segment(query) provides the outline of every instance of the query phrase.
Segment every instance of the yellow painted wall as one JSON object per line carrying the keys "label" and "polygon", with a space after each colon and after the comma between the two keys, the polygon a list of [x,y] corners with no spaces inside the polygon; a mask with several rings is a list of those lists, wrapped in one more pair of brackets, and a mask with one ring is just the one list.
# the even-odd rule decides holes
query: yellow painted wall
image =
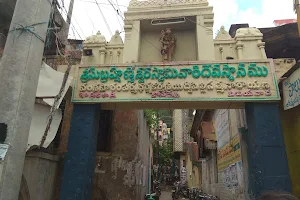
{"label": "yellow painted wall", "polygon": [[193,165],[193,173],[192,171],[194,182],[193,181],[194,187],[199,188],[201,187],[200,176],[200,170],[198,166]]}
{"label": "yellow painted wall", "polygon": [[282,107],[281,109],[281,119],[283,131],[284,138],[285,142],[288,161],[291,180],[292,182],[292,186],[294,195],[298,198],[300,198],[300,106],[284,111]]}
{"label": "yellow painted wall", "polygon": [[186,164],[187,176],[187,180],[188,186],[189,188],[194,187],[200,188],[201,183],[200,182],[200,177],[199,168],[197,166],[193,165],[193,163],[192,161],[189,153],[187,153],[186,156]]}

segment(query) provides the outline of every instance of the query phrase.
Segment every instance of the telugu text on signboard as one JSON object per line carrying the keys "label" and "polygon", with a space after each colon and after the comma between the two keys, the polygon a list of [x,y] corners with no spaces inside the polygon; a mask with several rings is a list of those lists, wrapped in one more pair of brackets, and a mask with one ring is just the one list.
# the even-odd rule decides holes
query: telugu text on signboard
{"label": "telugu text on signboard", "polygon": [[300,69],[297,69],[290,77],[283,81],[283,98],[284,110],[290,109],[299,105],[300,105]]}
{"label": "telugu text on signboard", "polygon": [[79,67],[73,95],[73,102],[117,102],[178,101],[255,101],[278,100],[280,99],[272,62],[268,60],[263,61],[249,62],[227,62],[222,61],[214,63],[202,63],[198,62],[162,64],[141,65],[137,64],[133,66],[126,65],[108,66],[83,66]]}

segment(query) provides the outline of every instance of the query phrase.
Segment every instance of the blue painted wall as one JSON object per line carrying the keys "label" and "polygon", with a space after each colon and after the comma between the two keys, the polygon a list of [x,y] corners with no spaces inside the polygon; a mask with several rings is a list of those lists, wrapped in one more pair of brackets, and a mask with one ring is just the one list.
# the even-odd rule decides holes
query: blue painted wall
{"label": "blue painted wall", "polygon": [[98,129],[99,113],[99,105],[75,104],[74,106],[69,137],[68,142],[68,148],[64,162],[63,178],[62,183],[60,194],[60,200],[90,200],[91,198],[92,184],[94,172],[95,165],[96,145]]}
{"label": "blue painted wall", "polygon": [[291,182],[289,172],[282,130],[278,105],[273,103],[246,103],[246,112],[248,131],[247,135],[242,138],[246,140],[247,148],[247,152],[249,171],[249,195],[257,197],[264,191],[277,190],[281,190],[289,192],[292,192]]}

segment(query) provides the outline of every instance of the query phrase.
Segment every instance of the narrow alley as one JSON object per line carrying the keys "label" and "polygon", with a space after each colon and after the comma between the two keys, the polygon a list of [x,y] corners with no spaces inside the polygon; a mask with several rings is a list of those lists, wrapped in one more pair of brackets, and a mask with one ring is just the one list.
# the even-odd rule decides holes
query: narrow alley
{"label": "narrow alley", "polygon": [[[172,200],[172,195],[171,190],[165,190],[167,191],[162,191],[162,193],[160,197],[160,200]],[[180,198],[179,200],[183,199],[182,200],[184,199],[187,200],[186,198]]]}
{"label": "narrow alley", "polygon": [[161,200],[172,200],[172,196],[171,191],[162,191],[162,193],[160,199]]}

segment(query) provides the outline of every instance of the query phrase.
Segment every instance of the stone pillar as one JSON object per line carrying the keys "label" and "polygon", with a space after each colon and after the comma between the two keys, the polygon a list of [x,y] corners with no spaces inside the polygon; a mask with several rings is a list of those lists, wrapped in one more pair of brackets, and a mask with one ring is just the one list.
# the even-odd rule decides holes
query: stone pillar
{"label": "stone pillar", "polygon": [[126,20],[125,22],[125,27],[124,25],[125,33],[125,37],[124,48],[123,53],[124,51],[123,59],[123,63],[130,63],[139,62],[139,58],[140,42],[140,36],[141,28],[140,21],[134,21],[126,23]]}
{"label": "stone pillar", "polygon": [[200,16],[196,16],[196,28],[197,48],[197,56],[198,60],[214,60],[215,58],[214,44],[213,35],[213,27],[212,29],[213,23],[213,19],[208,18],[210,17],[214,17],[210,15],[207,16],[201,15]]}
{"label": "stone pillar", "polygon": [[223,46],[220,46],[219,49],[221,56],[221,60],[225,59],[224,58],[224,51]]}
{"label": "stone pillar", "polygon": [[113,50],[109,50],[109,64],[112,64],[113,62]]}
{"label": "stone pillar", "polygon": [[243,51],[244,45],[240,43],[237,43],[236,47],[237,49],[238,55],[238,59],[241,60],[243,59]]}
{"label": "stone pillar", "polygon": [[249,195],[255,199],[264,191],[277,190],[292,192],[290,178],[284,141],[281,128],[281,124],[278,105],[274,103],[246,103],[245,107],[248,129],[248,134],[245,138],[247,146],[248,167],[249,171]]}
{"label": "stone pillar", "polygon": [[73,109],[73,113],[69,138],[68,143],[68,148],[64,162],[63,178],[61,186],[60,199],[65,200],[84,200],[91,199],[91,195],[93,178],[95,165],[96,147],[97,135],[98,131],[99,111],[100,111],[99,106],[94,104],[89,105],[85,104],[75,104]]}
{"label": "stone pillar", "polygon": [[257,45],[260,50],[262,58],[263,59],[267,59],[267,56],[265,50],[265,42],[259,41],[259,43]]}
{"label": "stone pillar", "polygon": [[104,64],[105,62],[105,57],[106,51],[105,47],[101,47],[99,51],[100,55],[100,64]]}

